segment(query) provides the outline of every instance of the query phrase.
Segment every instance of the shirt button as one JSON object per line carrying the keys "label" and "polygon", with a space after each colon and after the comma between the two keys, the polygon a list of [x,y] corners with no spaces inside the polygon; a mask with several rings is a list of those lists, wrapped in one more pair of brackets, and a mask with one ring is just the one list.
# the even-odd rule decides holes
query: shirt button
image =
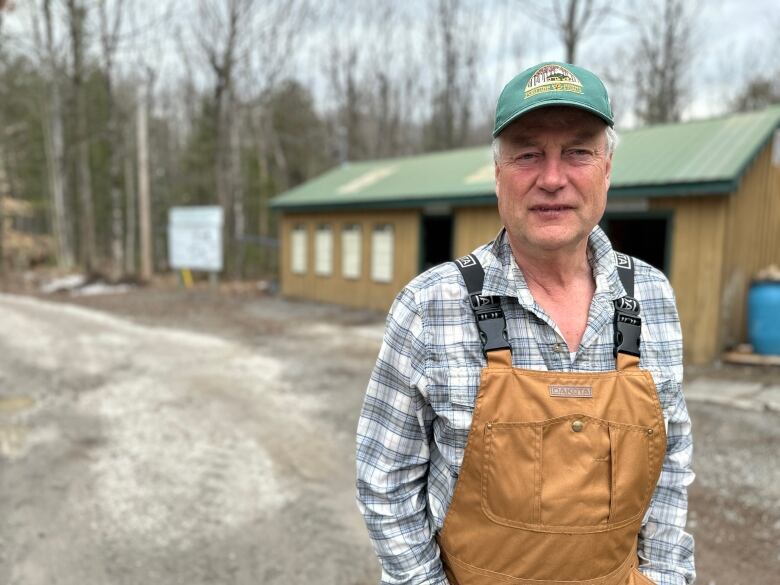
{"label": "shirt button", "polygon": [[576,432],[580,432],[583,430],[584,424],[581,420],[574,420],[571,425],[573,431]]}
{"label": "shirt button", "polygon": [[562,346],[560,343],[556,343],[554,346],[554,351],[559,353],[562,352]]}

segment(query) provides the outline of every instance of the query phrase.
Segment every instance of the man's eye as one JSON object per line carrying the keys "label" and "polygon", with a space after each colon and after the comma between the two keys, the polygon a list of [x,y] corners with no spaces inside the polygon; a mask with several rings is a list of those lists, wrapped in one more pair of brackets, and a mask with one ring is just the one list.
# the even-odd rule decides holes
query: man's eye
{"label": "man's eye", "polygon": [[585,149],[570,149],[569,154],[576,157],[588,156],[592,153],[589,150]]}
{"label": "man's eye", "polygon": [[527,161],[532,160],[537,157],[537,153],[528,152],[530,153],[522,153],[518,155],[517,154],[516,160],[523,161]]}

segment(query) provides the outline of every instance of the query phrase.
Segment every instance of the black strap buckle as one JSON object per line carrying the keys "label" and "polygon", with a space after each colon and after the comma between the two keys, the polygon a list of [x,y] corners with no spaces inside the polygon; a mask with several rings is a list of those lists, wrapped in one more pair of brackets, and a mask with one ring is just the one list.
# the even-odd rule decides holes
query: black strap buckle
{"label": "black strap buckle", "polygon": [[641,318],[639,317],[640,307],[639,302],[632,297],[623,297],[614,301],[615,310],[614,333],[614,356],[617,357],[618,352],[640,357]]}
{"label": "black strap buckle", "polygon": [[506,330],[506,323],[503,311],[500,305],[500,297],[482,295],[478,293],[469,295],[470,304],[475,314],[480,337],[483,347],[483,352],[499,349],[510,348],[508,341]]}

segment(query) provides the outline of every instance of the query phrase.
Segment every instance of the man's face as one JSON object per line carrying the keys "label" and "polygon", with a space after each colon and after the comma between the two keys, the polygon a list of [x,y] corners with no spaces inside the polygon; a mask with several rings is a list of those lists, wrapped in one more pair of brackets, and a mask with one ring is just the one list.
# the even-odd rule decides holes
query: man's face
{"label": "man's face", "polygon": [[581,109],[565,107],[549,107],[529,112],[501,132],[501,149],[495,171],[499,213],[513,244],[521,247],[518,251],[535,254],[567,250],[574,251],[586,238],[604,214],[611,169],[611,157],[606,154],[605,122]]}

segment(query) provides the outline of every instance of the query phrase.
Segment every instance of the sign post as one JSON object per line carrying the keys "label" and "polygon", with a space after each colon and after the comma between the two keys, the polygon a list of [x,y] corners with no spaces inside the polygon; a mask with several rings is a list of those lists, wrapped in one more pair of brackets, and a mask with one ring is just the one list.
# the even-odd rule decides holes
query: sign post
{"label": "sign post", "polygon": [[195,270],[208,272],[211,285],[216,285],[218,273],[223,269],[222,240],[223,210],[218,206],[201,206],[199,207],[174,207],[169,210],[168,237],[168,249],[169,263],[172,268],[182,271],[182,277],[185,284],[192,281],[189,271]]}

